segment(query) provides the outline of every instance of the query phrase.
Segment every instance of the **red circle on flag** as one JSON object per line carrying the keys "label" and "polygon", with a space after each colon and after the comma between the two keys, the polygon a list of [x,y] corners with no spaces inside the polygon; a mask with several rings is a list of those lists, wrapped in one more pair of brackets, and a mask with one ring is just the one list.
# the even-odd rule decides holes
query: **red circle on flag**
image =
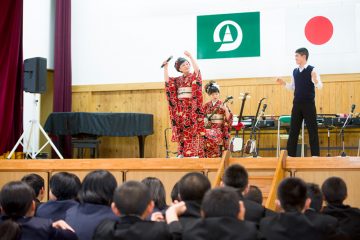
{"label": "red circle on flag", "polygon": [[321,16],[317,16],[312,18],[307,22],[307,23],[305,27],[305,35],[309,42],[316,45],[320,45],[324,44],[330,40],[333,34],[333,25],[329,19],[325,17]]}

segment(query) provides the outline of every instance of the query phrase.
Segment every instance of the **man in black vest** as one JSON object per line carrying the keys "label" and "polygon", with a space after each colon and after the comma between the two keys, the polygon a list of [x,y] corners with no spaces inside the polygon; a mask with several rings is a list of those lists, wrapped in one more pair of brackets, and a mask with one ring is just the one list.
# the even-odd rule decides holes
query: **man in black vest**
{"label": "man in black vest", "polygon": [[315,87],[322,89],[322,83],[318,74],[313,66],[307,64],[309,53],[306,48],[298,48],[295,53],[296,64],[300,67],[293,69],[292,79],[291,83],[287,83],[282,79],[278,78],[277,81],[280,85],[284,85],[287,89],[294,90],[294,95],[293,106],[291,116],[291,120],[289,138],[287,144],[288,155],[294,157],[296,156],[297,143],[303,119],[304,119],[308,130],[311,150],[311,156],[320,156],[317,121],[316,119],[315,92]]}

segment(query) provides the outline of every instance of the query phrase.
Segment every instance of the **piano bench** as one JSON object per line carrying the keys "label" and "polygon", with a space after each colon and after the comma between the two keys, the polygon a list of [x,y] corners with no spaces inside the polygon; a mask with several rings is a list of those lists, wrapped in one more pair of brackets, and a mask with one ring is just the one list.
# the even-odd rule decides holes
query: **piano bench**
{"label": "piano bench", "polygon": [[90,149],[90,157],[93,158],[98,158],[99,156],[99,148],[100,140],[99,140],[96,138],[72,138],[72,145],[73,153],[76,148],[77,150],[77,158],[84,158],[84,149]]}

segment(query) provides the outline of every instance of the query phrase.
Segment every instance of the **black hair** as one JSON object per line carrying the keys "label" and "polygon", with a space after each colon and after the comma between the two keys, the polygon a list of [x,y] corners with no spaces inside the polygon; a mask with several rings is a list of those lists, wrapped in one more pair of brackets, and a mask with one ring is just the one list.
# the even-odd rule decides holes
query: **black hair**
{"label": "black hair", "polygon": [[262,192],[257,186],[251,185],[250,184],[249,190],[245,195],[244,197],[247,199],[251,200],[260,204],[261,206],[263,202],[263,197]]}
{"label": "black hair", "polygon": [[308,60],[309,54],[309,53],[308,49],[304,48],[300,48],[296,50],[295,53],[297,53],[303,56],[304,54],[306,56],[306,60]]}
{"label": "black hair", "polygon": [[183,63],[188,61],[188,60],[182,57],[179,57],[175,62],[174,66],[177,71],[180,72],[181,72],[180,69],[180,67]]}
{"label": "black hair", "polygon": [[119,210],[121,215],[135,215],[142,216],[145,211],[148,205],[151,201],[151,195],[149,190],[147,186],[141,182],[133,181],[127,181],[115,190],[113,200],[117,209]]}
{"label": "black hair", "polygon": [[165,189],[163,184],[158,178],[152,177],[148,177],[144,179],[141,182],[147,186],[149,190],[151,195],[151,199],[154,201],[155,207],[159,209],[159,210],[163,210],[167,208],[166,199]]}
{"label": "black hair", "polygon": [[228,187],[220,187],[207,191],[202,202],[201,208],[204,214],[204,218],[213,217],[228,217],[237,218],[240,211],[239,201],[239,197],[234,188]]}
{"label": "black hair", "polygon": [[220,91],[218,87],[217,85],[216,87],[216,82],[212,80],[208,82],[205,86],[205,92],[209,95],[211,95],[213,93],[220,93]]}
{"label": "black hair", "polygon": [[282,207],[283,208],[285,212],[296,211],[301,212],[303,209],[305,205],[307,197],[307,190],[306,183],[302,180],[299,178],[293,177],[295,178],[286,178],[280,182],[279,187],[278,185],[277,195]]}
{"label": "black hair", "polygon": [[4,235],[0,239],[8,240],[13,239],[20,239],[21,233],[21,229],[19,225],[15,220],[22,217],[26,216],[32,205],[35,197],[35,194],[33,190],[27,183],[20,181],[13,181],[4,185],[1,190],[0,199],[0,204],[3,210],[4,217],[3,218],[8,220],[3,221],[0,225],[0,232]]}
{"label": "black hair", "polygon": [[96,170],[87,174],[83,181],[81,188],[79,192],[79,199],[81,203],[89,203],[106,205],[110,205],[112,201],[114,191],[117,186],[116,178],[109,171],[103,170]]}
{"label": "black hair", "polygon": [[50,178],[49,187],[52,193],[57,199],[58,200],[63,200],[76,199],[78,193],[81,187],[81,183],[79,178],[74,174],[66,172],[58,172]]}
{"label": "black hair", "polygon": [[227,186],[235,188],[242,192],[245,190],[248,185],[248,174],[246,169],[242,166],[238,164],[233,164],[226,169],[224,173],[223,179],[223,183]]}
{"label": "black hair", "polygon": [[31,187],[32,187],[35,193],[35,196],[38,197],[42,188],[44,188],[44,180],[40,175],[36,174],[32,173],[34,174],[29,174],[24,176],[21,180],[21,181],[25,182]]}
{"label": "black hair", "polygon": [[171,192],[171,198],[173,203],[176,199],[176,201],[181,201],[179,197],[179,182],[176,182]]}
{"label": "black hair", "polygon": [[307,197],[311,199],[311,201],[310,208],[314,209],[316,212],[320,212],[322,208],[323,202],[323,196],[321,191],[319,185],[312,183],[307,183]]}
{"label": "black hair", "polygon": [[190,172],[192,173],[188,173],[181,178],[179,182],[179,191],[180,199],[183,201],[195,201],[199,203],[201,203],[202,200],[207,190],[208,191],[211,187],[211,185],[207,177],[202,174],[198,172]]}
{"label": "black hair", "polygon": [[321,188],[323,193],[324,199],[327,203],[332,204],[342,204],[346,198],[347,196],[347,188],[346,184],[343,179],[342,179],[338,177],[330,177],[323,183]]}

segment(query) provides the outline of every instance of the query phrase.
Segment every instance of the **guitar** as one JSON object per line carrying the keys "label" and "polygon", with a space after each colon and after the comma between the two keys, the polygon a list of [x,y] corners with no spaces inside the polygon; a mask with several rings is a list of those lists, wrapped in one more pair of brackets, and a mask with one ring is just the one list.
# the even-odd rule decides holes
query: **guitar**
{"label": "guitar", "polygon": [[259,111],[262,101],[266,98],[264,98],[260,100],[255,118],[253,123],[252,128],[250,135],[250,139],[247,142],[245,146],[244,152],[247,154],[254,154],[255,157],[256,155],[256,140],[252,139],[254,134],[258,123],[261,118],[262,115],[264,114],[267,107],[267,104],[264,104],[260,114],[259,115]]}
{"label": "guitar", "polygon": [[229,96],[224,100],[225,101],[221,104],[215,109],[213,111],[210,115],[205,117],[205,122],[204,120],[205,125],[205,129],[206,127],[207,129],[211,128],[211,119],[216,112],[220,109],[220,107],[224,105],[228,102],[233,99],[233,96]]}
{"label": "guitar", "polygon": [[245,94],[240,94],[241,96],[242,101],[239,115],[238,116],[238,122],[236,126],[233,127],[237,130],[236,131],[235,136],[231,139],[230,146],[230,151],[233,152],[238,152],[242,151],[243,145],[243,140],[240,136],[239,138],[239,131],[243,129],[244,128],[244,124],[241,121],[245,104],[246,100],[247,96],[248,98],[249,93],[243,93]]}

